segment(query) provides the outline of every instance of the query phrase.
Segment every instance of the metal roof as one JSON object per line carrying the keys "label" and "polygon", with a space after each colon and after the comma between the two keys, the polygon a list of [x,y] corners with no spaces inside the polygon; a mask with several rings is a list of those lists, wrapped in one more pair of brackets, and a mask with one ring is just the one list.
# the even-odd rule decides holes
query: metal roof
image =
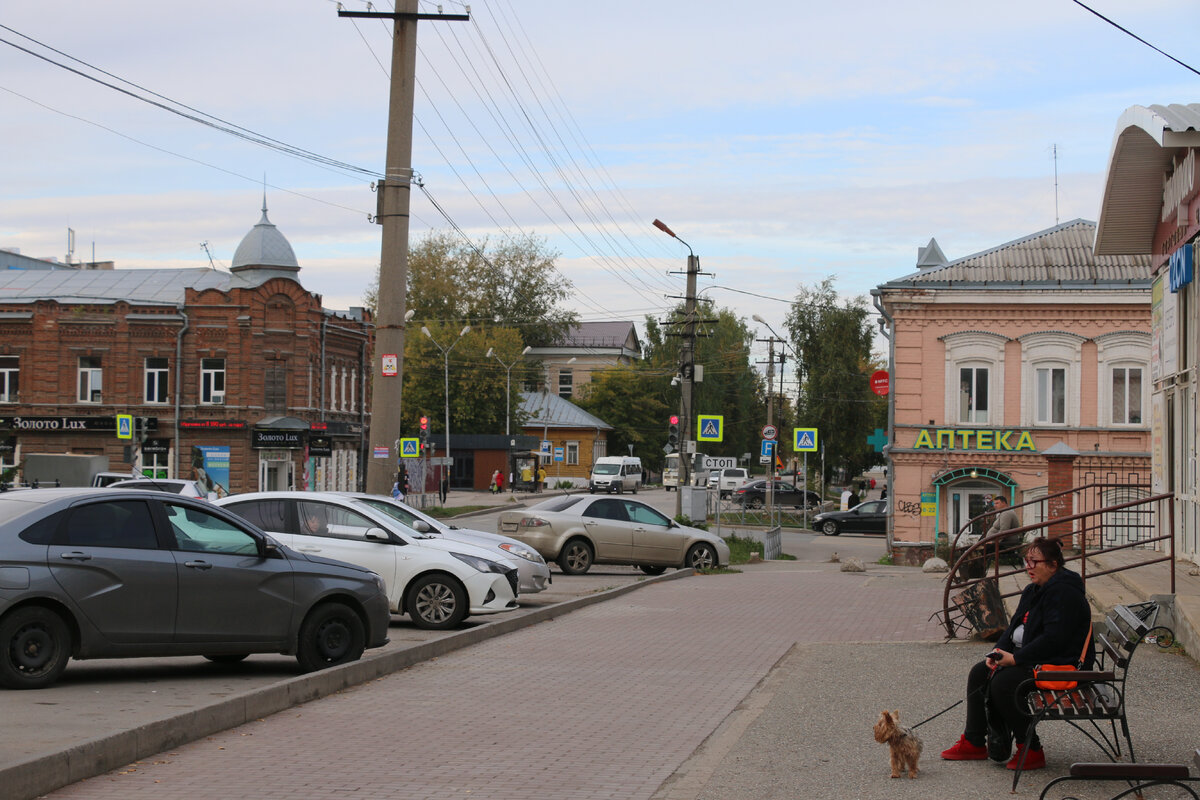
{"label": "metal roof", "polygon": [[123,300],[136,304],[177,306],[183,304],[187,288],[202,290],[211,288],[227,292],[233,284],[246,284],[228,273],[206,268],[185,268],[180,269],[145,269],[85,271],[77,270],[22,270],[0,271],[0,302],[32,302],[49,299],[62,303],[109,303]]}
{"label": "metal roof", "polygon": [[1127,109],[1118,120],[1110,154],[1095,246],[1096,253],[1104,255],[1151,253],[1155,231],[1160,219],[1164,177],[1170,169],[1175,156],[1187,148],[1200,146],[1200,104],[1184,104],[1133,106]]}
{"label": "metal roof", "polygon": [[1122,255],[1096,256],[1092,246],[1096,229],[1095,222],[1076,219],[981,252],[928,268],[887,283],[880,288],[917,285],[932,286],[966,286],[1015,287],[1072,284],[1102,285],[1129,284],[1149,285],[1151,258],[1144,255]]}
{"label": "metal roof", "polygon": [[522,392],[519,408],[525,419],[524,428],[544,427],[555,429],[588,429],[611,430],[612,426],[565,399],[553,393],[539,392]]}
{"label": "metal roof", "polygon": [[261,220],[245,236],[235,251],[231,265],[231,271],[236,272],[242,269],[252,267],[271,267],[295,270],[299,270],[299,266],[291,245],[279,230],[269,221],[267,214],[266,199],[264,194]]}

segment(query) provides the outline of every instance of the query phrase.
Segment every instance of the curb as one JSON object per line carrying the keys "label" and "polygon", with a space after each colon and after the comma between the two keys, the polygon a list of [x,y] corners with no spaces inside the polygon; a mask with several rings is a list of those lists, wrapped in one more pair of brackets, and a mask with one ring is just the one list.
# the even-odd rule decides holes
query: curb
{"label": "curb", "polygon": [[502,619],[445,637],[403,649],[365,657],[361,660],[260,687],[185,713],[151,722],[133,729],[88,740],[58,752],[37,756],[0,768],[0,781],[6,800],[31,800],[67,785],[96,776],[167,750],[384,676],[462,648],[561,616],[576,610],[627,594],[644,585],[692,576],[693,569],[682,569],[538,609],[514,618]]}

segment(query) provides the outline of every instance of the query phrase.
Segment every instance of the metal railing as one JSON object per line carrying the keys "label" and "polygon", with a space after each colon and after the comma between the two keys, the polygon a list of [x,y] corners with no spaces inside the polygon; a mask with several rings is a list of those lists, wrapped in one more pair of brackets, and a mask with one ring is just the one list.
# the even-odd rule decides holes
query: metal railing
{"label": "metal railing", "polygon": [[[1091,483],[1012,506],[1014,510],[1037,507],[1043,520],[975,540],[971,533],[997,512],[990,511],[972,518],[960,528],[949,542],[948,572],[940,615],[950,639],[970,626],[963,611],[954,600],[985,581],[995,581],[998,588],[1002,578],[1024,574],[1020,557],[1027,541],[1037,536],[1061,539],[1067,564],[1076,563],[1085,585],[1088,579],[1164,562],[1169,563],[1169,593],[1175,593],[1174,506],[1172,493],[1152,494],[1148,483],[1103,481]],[[1114,568],[1089,571],[1088,558],[1118,551],[1145,552],[1146,557]],[[1000,600],[1019,595],[1023,587],[999,594]],[[1067,506],[1076,512],[1051,516],[1048,512]]]}

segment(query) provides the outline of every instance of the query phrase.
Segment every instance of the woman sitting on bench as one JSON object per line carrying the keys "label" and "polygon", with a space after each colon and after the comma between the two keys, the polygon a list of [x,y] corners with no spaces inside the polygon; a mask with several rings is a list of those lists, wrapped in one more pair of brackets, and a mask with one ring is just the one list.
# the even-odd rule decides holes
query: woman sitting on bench
{"label": "woman sitting on bench", "polygon": [[[1077,662],[1091,631],[1091,611],[1080,576],[1065,567],[1061,545],[1058,539],[1037,538],[1025,550],[1024,564],[1030,583],[1023,591],[1017,608],[1007,628],[985,659],[973,666],[968,676],[966,727],[958,742],[940,755],[946,760],[981,760],[989,757],[998,762],[1007,761],[1008,769],[1016,770],[1024,754],[1024,771],[1045,767],[1045,755],[1038,740],[1028,741],[1029,718],[1022,710],[1015,691],[1019,684],[1032,677],[1035,666],[1042,664],[1073,664]],[[1088,641],[1083,669],[1090,669],[1094,659],[1094,645]],[[1009,759],[1014,735],[1017,743],[1016,753]]]}

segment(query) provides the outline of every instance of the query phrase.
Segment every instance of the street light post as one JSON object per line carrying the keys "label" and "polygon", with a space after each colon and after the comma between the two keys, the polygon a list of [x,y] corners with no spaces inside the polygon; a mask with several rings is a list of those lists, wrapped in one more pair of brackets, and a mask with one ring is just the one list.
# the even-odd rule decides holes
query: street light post
{"label": "street light post", "polygon": [[[694,385],[694,358],[696,311],[696,284],[699,271],[699,260],[688,243],[681,239],[665,224],[656,218],[652,224],[660,230],[679,241],[689,250],[685,304],[685,327],[681,349],[680,368],[681,380],[681,409],[680,413],[683,451],[680,458],[680,487],[691,487],[691,466],[688,462],[687,443],[692,435],[692,401]],[[682,491],[676,491],[676,517],[682,514]]]}
{"label": "street light post", "polygon": [[505,435],[509,437],[510,433],[511,410],[510,412],[511,384],[511,368],[521,361],[531,350],[531,346],[526,346],[521,354],[522,358],[515,361],[508,365],[495,353],[493,348],[489,348],[485,357],[494,357],[506,370],[506,428]]}
{"label": "street light post", "polygon": [[427,327],[423,326],[420,331],[443,353],[444,359],[445,416],[445,445],[446,467],[445,479],[448,487],[449,483],[449,471],[451,463],[450,446],[450,424],[448,378],[448,363],[449,353],[454,347],[470,330],[470,325],[465,325],[458,336],[448,347],[444,348],[436,341]]}

